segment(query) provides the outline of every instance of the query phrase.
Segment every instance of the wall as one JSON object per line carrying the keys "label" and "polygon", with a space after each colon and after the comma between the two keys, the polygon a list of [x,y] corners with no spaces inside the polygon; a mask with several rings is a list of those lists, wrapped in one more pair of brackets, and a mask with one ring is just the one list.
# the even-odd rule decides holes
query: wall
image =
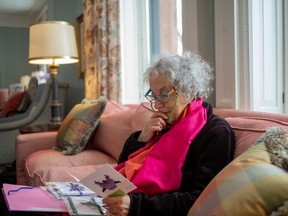
{"label": "wall", "polygon": [[[14,83],[19,83],[21,75],[29,75],[33,71],[37,70],[36,65],[29,64],[29,28],[4,27],[0,27],[0,88],[5,88]],[[78,78],[77,71],[77,64],[72,64],[68,65],[60,65],[58,72],[58,80],[69,83],[70,87],[68,91],[65,113],[69,112],[75,104],[81,102],[84,96],[84,80]],[[48,20],[58,20],[67,21],[76,27],[76,18],[83,12],[83,4],[81,0],[48,0]]]}
{"label": "wall", "polygon": [[20,83],[20,76],[29,74],[36,69],[35,65],[28,64],[29,40],[29,32],[28,28],[1,27],[0,28],[0,88],[7,88],[10,84],[15,83]]}
{"label": "wall", "polygon": [[[182,0],[183,16],[183,50],[190,50],[199,54],[206,60],[210,63],[213,68],[215,68],[215,39],[214,6],[214,0]],[[208,101],[212,106],[216,106],[216,87],[215,81],[211,84],[214,90],[208,99]],[[214,69],[214,73],[216,72]]]}
{"label": "wall", "polygon": [[[66,113],[71,110],[76,103],[80,103],[84,97],[84,79],[79,79],[77,73],[78,67],[77,69],[77,64],[69,64],[65,65],[61,65],[58,69],[58,81],[64,81],[69,83],[70,87],[68,91],[67,100]],[[76,18],[83,13],[83,2],[80,0],[48,0],[48,19],[51,20],[67,21],[76,27]]]}
{"label": "wall", "polygon": [[[214,69],[214,73],[216,73],[215,66],[215,44],[214,15],[214,0],[198,0],[197,2],[198,26],[198,46],[199,54],[203,56],[210,64]],[[211,94],[208,100],[210,102],[212,106],[216,106],[216,84],[215,79],[212,85],[212,86],[214,90]]]}

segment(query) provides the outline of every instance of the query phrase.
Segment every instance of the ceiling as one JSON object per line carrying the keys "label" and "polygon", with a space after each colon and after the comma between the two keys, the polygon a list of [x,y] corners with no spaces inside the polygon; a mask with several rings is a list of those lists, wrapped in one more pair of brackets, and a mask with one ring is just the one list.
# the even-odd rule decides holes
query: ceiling
{"label": "ceiling", "polygon": [[40,20],[43,16],[47,15],[47,0],[0,0],[0,26],[3,27],[27,27],[31,24],[35,22]]}

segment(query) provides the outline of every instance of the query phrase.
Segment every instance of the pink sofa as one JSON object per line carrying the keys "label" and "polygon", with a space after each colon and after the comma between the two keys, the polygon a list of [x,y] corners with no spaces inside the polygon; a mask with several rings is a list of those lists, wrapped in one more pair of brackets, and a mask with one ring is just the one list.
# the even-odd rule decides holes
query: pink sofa
{"label": "pink sofa", "polygon": [[[81,179],[95,170],[99,165],[107,163],[115,164],[126,139],[132,131],[139,130],[144,126],[146,119],[152,114],[149,103],[144,103],[137,105],[121,105],[110,100],[100,120],[100,124],[93,137],[89,146],[79,154],[71,156],[64,156],[61,152],[51,149],[55,145],[57,132],[47,132],[28,134],[21,134],[16,137],[16,155],[17,177],[17,183],[27,185],[43,185],[43,182],[50,181],[75,181],[68,172],[77,178]],[[236,137],[236,143],[235,158],[250,147],[268,127],[275,126],[280,126],[288,130],[288,115],[263,113],[259,112],[251,112],[228,109],[215,108],[214,113],[223,117],[227,120],[234,130]]]}

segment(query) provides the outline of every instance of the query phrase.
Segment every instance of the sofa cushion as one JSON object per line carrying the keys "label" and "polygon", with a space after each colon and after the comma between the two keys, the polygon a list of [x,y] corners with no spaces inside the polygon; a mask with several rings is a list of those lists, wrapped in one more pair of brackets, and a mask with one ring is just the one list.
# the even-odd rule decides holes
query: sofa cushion
{"label": "sofa cushion", "polygon": [[126,140],[132,132],[142,129],[145,125],[147,120],[152,113],[151,109],[150,109],[146,103],[134,105],[126,105],[127,109],[119,112],[115,112],[108,115],[103,114],[100,121],[100,125],[94,137],[93,144],[94,149],[100,149],[113,157],[117,161],[120,154],[124,145]]}
{"label": "sofa cushion", "polygon": [[109,100],[107,103],[106,107],[102,115],[102,117],[105,116],[110,115],[110,114],[124,111],[130,109],[129,105],[123,105],[116,102],[112,100]]}
{"label": "sofa cushion", "polygon": [[142,130],[144,127],[147,121],[151,116],[153,113],[153,112],[151,108],[150,102],[144,102],[139,105],[136,110],[131,121],[132,130],[135,131]]}
{"label": "sofa cushion", "polygon": [[108,100],[104,97],[100,97],[100,98],[92,103],[79,104],[75,105],[65,118],[62,123],[58,131],[56,139],[57,143],[56,144],[55,149],[60,150],[65,155],[71,155],[76,154],[82,151],[85,147],[99,122],[100,117],[104,110]]}
{"label": "sofa cushion", "polygon": [[12,95],[5,105],[2,111],[2,117],[6,117],[13,116],[16,114],[22,113],[26,111],[29,107],[33,99],[37,89],[38,85],[38,80],[34,77],[35,78],[31,78],[29,82],[28,89],[25,91],[19,92],[15,91],[17,92],[13,94]]}
{"label": "sofa cushion", "polygon": [[288,123],[283,121],[268,118],[262,117],[225,117],[226,121],[229,123],[233,130],[235,134],[236,142],[236,146],[235,150],[234,157],[235,158],[245,151],[254,144],[255,144],[258,138],[265,132],[267,128],[272,127],[277,127],[275,126],[281,127],[288,131]]}
{"label": "sofa cushion", "polygon": [[[117,163],[114,159],[108,155],[100,151],[90,150],[85,150],[75,155],[64,155],[59,151],[51,150],[43,150],[35,152],[28,157],[25,161],[26,173],[29,185],[43,185],[45,182],[53,180],[54,181],[61,181],[71,177],[66,171],[75,169],[79,167],[91,166],[96,164],[111,163]],[[86,177],[87,171],[83,172],[78,172],[75,176],[80,179]]]}
{"label": "sofa cushion", "polygon": [[[66,175],[65,171],[72,170],[73,175],[75,176],[80,179],[84,177],[94,170],[95,170],[95,164],[104,164],[102,163],[116,164],[116,159],[109,154],[106,153],[98,146],[99,151],[92,149],[93,145],[86,148],[76,155],[63,155],[61,152],[50,149],[34,152],[25,161],[25,175],[29,185],[43,185],[45,181],[60,181],[69,179],[72,176]],[[110,125],[114,126],[117,124],[114,130],[118,128],[117,115],[120,119],[121,113],[125,112],[121,121],[125,129],[127,124],[130,132],[130,121],[125,113],[130,113],[131,118],[135,110],[138,105],[121,105],[116,102],[109,100],[100,119],[104,118],[104,123],[102,125],[104,130],[100,130],[100,144],[106,147],[105,140],[101,140],[101,131],[109,137],[113,139],[111,135],[111,129],[107,134],[105,129],[108,129],[104,126]],[[117,134],[117,137],[113,138],[117,141],[121,134]],[[107,148],[105,150],[109,152],[115,150]],[[91,103],[91,101],[86,101],[85,99],[84,103]],[[77,170],[76,174],[74,175],[74,170]],[[109,118],[110,114],[113,118]],[[126,118],[123,122],[122,120]],[[121,149],[116,151],[121,151]]]}
{"label": "sofa cushion", "polygon": [[267,150],[267,146],[265,140],[258,140],[258,144],[252,147],[235,159],[229,164],[211,181],[191,208],[188,214],[189,216],[208,215],[220,216],[231,215],[235,216],[250,215],[260,216],[268,215],[273,211],[278,209],[288,198],[288,173],[283,169],[271,163],[270,155]]}
{"label": "sofa cushion", "polygon": [[24,98],[25,98],[26,92],[21,92],[13,95],[5,104],[2,111],[2,117],[6,117],[13,116],[18,113],[19,109]]}
{"label": "sofa cushion", "polygon": [[92,142],[93,144],[93,148],[97,150],[101,150],[111,156],[117,161],[124,144],[129,135],[132,133],[131,120],[135,112],[134,108],[133,108],[119,112],[113,113],[109,115],[103,115],[100,120],[99,126],[95,134]]}

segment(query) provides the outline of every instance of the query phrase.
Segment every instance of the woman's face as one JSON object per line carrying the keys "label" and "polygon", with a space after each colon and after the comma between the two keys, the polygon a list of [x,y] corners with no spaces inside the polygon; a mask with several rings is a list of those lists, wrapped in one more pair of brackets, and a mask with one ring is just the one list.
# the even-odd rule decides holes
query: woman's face
{"label": "woman's face", "polygon": [[[169,80],[167,76],[163,75],[155,75],[150,78],[149,85],[153,95],[153,96],[157,97],[161,95],[164,95],[170,93],[169,96],[169,101],[166,103],[161,103],[157,100],[155,100],[154,108],[158,111],[166,114],[170,123],[175,121],[180,115],[184,109],[186,107],[187,103],[184,97],[178,94],[178,96],[177,97],[176,93],[178,86],[173,86],[173,85]],[[175,91],[173,91],[173,88],[175,88]]]}

